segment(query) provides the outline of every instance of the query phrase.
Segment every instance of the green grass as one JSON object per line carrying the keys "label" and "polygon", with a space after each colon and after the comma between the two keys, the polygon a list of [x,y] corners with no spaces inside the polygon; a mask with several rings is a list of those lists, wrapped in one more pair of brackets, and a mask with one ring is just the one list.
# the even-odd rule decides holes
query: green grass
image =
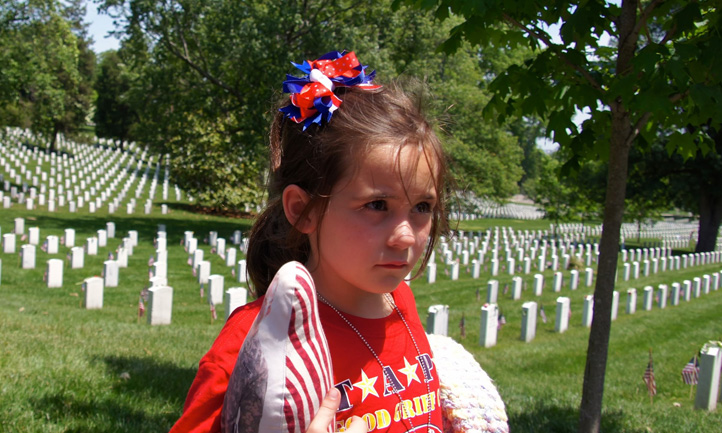
{"label": "green grass", "polygon": [[[84,269],[71,270],[66,262],[63,288],[48,289],[43,282],[44,263],[50,256],[38,249],[36,270],[20,270],[18,254],[0,254],[2,273],[0,292],[0,432],[130,432],[167,430],[177,420],[201,356],[206,352],[222,326],[222,320],[211,322],[209,310],[189,267],[180,240],[185,230],[192,230],[201,241],[212,230],[228,240],[235,229],[247,233],[252,221],[192,214],[181,203],[171,202],[172,214],[126,215],[124,209],[110,216],[104,208],[96,214],[21,210],[19,205],[0,211],[0,228],[4,234],[12,230],[14,217],[25,217],[25,228],[39,226],[42,240],[49,234],[62,235],[63,228],[76,228],[76,246],[112,220],[116,225],[116,237],[95,256],[86,256]],[[512,432],[571,432],[576,430],[588,335],[580,320],[583,298],[592,288],[569,290],[566,276],[561,294],[551,292],[552,271],[545,271],[546,289],[540,299],[532,293],[532,275],[523,275],[527,288],[518,302],[501,293],[512,277],[500,274],[500,306],[509,323],[501,329],[497,346],[488,349],[478,346],[479,311],[485,300],[488,272],[475,281],[464,271],[459,281],[450,281],[439,262],[438,282],[429,286],[422,277],[411,283],[423,322],[429,305],[441,303],[450,305],[450,335],[463,343],[495,381],[506,404]],[[658,274],[634,281],[617,283],[621,294],[619,315],[612,328],[604,401],[603,432],[715,432],[722,423],[722,414],[694,410],[688,387],[682,383],[680,371],[689,358],[708,340],[722,338],[722,290],[664,310],[640,311],[644,285],[670,284],[721,270],[721,263]],[[139,292],[147,285],[147,260],[154,251],[152,242],[159,223],[167,225],[169,284],[175,289],[172,325],[152,327],[136,317]],[[81,307],[83,279],[101,273],[103,261],[131,228],[139,231],[139,242],[127,268],[120,270],[120,287],[105,289],[103,310],[86,311]],[[538,324],[536,338],[528,344],[520,340],[521,303],[536,299],[544,306],[550,322]],[[498,225],[533,230],[548,229],[548,221],[481,220],[460,224],[461,229],[477,231]],[[571,297],[573,316],[565,334],[553,333],[555,301],[558,295]],[[651,405],[642,379],[650,347],[653,351],[659,395]],[[227,289],[235,279],[219,256],[209,254],[210,247],[201,245],[212,262],[212,272],[225,275]],[[631,315],[624,314],[628,286],[639,290],[638,313]],[[466,318],[467,336],[461,340],[458,325],[463,313]],[[56,257],[64,259],[67,250],[64,246]],[[476,289],[481,287],[481,301],[476,300]]]}

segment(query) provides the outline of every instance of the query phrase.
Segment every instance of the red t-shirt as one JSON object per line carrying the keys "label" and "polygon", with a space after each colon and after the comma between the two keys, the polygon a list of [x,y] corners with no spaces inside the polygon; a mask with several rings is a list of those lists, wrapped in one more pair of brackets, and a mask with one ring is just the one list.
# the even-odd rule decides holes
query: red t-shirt
{"label": "red t-shirt", "polygon": [[[386,367],[386,376],[382,371],[380,364],[362,340],[336,312],[319,301],[319,313],[328,342],[333,364],[335,387],[341,391],[342,401],[336,416],[336,431],[341,430],[352,415],[360,416],[367,422],[370,432],[404,433],[416,428],[418,432],[425,432],[430,419],[429,432],[441,432],[442,421],[438,395],[439,384],[427,338],[418,316],[413,295],[407,284],[401,283],[393,293],[394,300],[409,327],[418,346],[418,352],[402,320],[396,312],[382,319],[365,319],[345,314],[346,318],[358,329]],[[190,388],[181,417],[171,429],[171,433],[190,432],[220,432],[221,411],[229,379],[242,343],[261,306],[262,298],[234,311],[207,354],[201,359],[198,372]]]}

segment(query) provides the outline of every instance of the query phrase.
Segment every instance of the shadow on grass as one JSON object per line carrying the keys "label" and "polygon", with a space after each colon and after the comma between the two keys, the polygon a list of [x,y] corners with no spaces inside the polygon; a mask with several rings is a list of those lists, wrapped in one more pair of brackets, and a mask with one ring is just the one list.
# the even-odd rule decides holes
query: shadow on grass
{"label": "shadow on grass", "polygon": [[167,363],[160,363],[149,357],[144,358],[136,357],[113,357],[103,359],[114,376],[119,377],[126,373],[130,377],[122,380],[119,384],[115,385],[114,389],[121,393],[136,393],[140,395],[152,396],[180,409],[184,403],[187,392],[197,372],[197,368],[181,368],[175,365]]}
{"label": "shadow on grass", "polygon": [[98,359],[106,364],[109,375],[115,378],[111,392],[97,395],[67,390],[48,395],[34,402],[36,412],[55,424],[64,426],[65,432],[124,432],[151,431],[168,431],[179,417],[189,387],[196,373],[196,368],[181,368],[169,363],[160,363],[149,357],[118,357],[112,356]]}
{"label": "shadow on grass", "polygon": [[[511,432],[518,433],[574,433],[578,432],[579,414],[578,407],[565,407],[538,401],[533,408],[526,409],[523,413],[509,414],[509,427]],[[623,424],[624,413],[618,412],[607,412],[603,413],[600,431],[604,433],[647,433],[643,430],[631,430]]]}

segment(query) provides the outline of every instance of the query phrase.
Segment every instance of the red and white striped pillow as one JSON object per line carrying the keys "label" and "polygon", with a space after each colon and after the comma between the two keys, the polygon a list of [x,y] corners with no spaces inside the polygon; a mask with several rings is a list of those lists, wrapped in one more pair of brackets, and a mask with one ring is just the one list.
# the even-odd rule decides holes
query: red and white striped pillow
{"label": "red and white striped pillow", "polygon": [[325,394],[333,385],[332,365],[327,341],[320,322],[314,283],[307,269],[299,262],[289,262],[279,269],[266,294],[261,309],[250,330],[239,353],[227,390],[222,411],[222,431],[227,432],[276,432],[280,433],[305,432],[318,409]]}

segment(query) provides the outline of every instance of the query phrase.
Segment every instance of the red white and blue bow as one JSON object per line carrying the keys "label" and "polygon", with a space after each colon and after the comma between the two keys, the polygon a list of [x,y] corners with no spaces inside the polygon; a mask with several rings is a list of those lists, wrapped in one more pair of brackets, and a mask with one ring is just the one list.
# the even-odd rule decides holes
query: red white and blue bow
{"label": "red white and blue bow", "polygon": [[313,61],[307,60],[302,64],[291,63],[297,68],[308,75],[301,78],[289,75],[283,85],[283,93],[290,93],[291,104],[279,110],[296,123],[304,122],[304,130],[313,123],[319,124],[323,121],[328,122],[336,109],[341,105],[342,101],[332,91],[337,87],[357,87],[369,90],[382,87],[371,83],[375,76],[375,71],[368,74],[364,73],[367,66],[360,64],[354,52],[344,52],[332,51]]}

